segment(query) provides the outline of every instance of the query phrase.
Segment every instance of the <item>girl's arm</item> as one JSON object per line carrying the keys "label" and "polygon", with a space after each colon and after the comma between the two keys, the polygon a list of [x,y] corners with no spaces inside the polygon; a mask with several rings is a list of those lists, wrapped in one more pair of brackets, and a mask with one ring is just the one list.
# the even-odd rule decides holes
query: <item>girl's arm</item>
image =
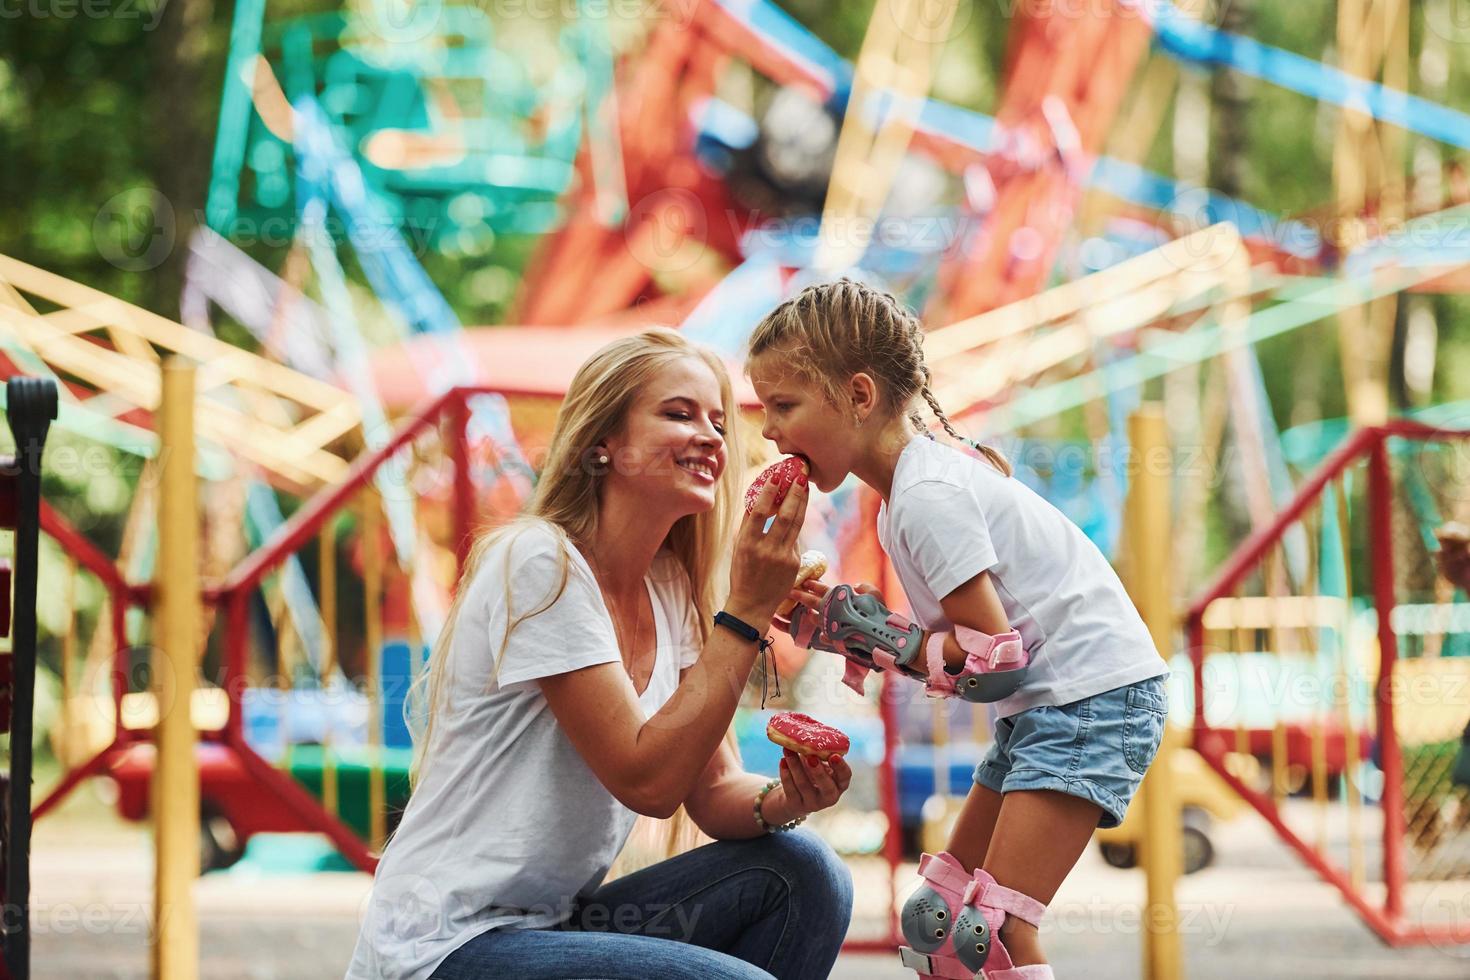
{"label": "girl's arm", "polygon": [[[952,623],[993,635],[1006,632],[1011,629],[1006,612],[988,572],[980,572],[941,599],[940,603],[945,615]],[[830,586],[818,581],[809,581],[799,588],[791,591],[790,597],[813,609],[817,609]],[[951,632],[944,643],[944,657],[947,665],[957,671],[964,666],[967,655]],[[875,595],[884,606],[888,606],[886,599],[878,588],[868,583],[859,583],[853,587],[857,592]],[[926,643],[931,632],[925,630],[924,641]]]}
{"label": "girl's arm", "polygon": [[[992,635],[1003,633],[1011,629],[1005,610],[988,572],[981,572],[941,599],[940,603],[945,615],[952,623]],[[947,665],[957,670],[964,666],[967,655],[951,632],[944,644],[944,657]]]}

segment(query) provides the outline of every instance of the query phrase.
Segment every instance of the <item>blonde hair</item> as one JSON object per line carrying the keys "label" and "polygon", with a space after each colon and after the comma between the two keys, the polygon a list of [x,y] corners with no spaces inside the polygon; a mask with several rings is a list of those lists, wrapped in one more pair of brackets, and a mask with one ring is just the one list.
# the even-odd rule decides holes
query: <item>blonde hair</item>
{"label": "blonde hair", "polygon": [[[427,665],[414,682],[405,704],[405,716],[415,736],[411,780],[415,786],[433,749],[436,716],[444,709],[448,681],[448,656],[469,586],[489,551],[504,542],[506,623],[495,658],[497,669],[509,637],[519,624],[553,606],[564,590],[570,570],[570,546],[590,542],[597,531],[598,503],[605,466],[593,465],[595,446],[621,430],[631,407],[659,371],[680,360],[693,357],[703,361],[717,377],[726,422],[727,465],[716,487],[714,508],[707,512],[687,515],[674,522],[663,544],[688,574],[702,644],[707,637],[716,603],[717,557],[723,553],[739,495],[740,456],[736,432],[736,406],[729,377],[719,357],[672,330],[654,329],[612,342],[597,352],[577,371],[560,408],[547,456],[532,496],[516,519],[479,537],[472,548],[443,627]],[[560,545],[561,565],[557,587],[536,608],[513,615],[510,605],[511,558],[516,537],[533,527],[551,530]]]}
{"label": "blonde hair", "polygon": [[916,432],[927,435],[928,429],[919,411],[912,409],[914,399],[922,397],[945,431],[953,438],[973,448],[1001,473],[1010,476],[1013,468],[1000,452],[960,435],[932,392],[932,378],[923,355],[923,328],[918,318],[890,294],[849,278],[808,286],[772,310],[756,327],[749,340],[747,361],[767,351],[779,350],[799,374],[819,385],[831,404],[842,406],[846,402],[845,383],[859,372],[871,375],[896,412],[906,414]]}

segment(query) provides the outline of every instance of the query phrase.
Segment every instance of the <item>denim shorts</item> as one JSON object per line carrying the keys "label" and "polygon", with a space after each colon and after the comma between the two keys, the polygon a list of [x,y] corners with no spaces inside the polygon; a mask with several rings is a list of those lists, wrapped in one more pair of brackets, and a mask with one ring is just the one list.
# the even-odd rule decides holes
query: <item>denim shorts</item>
{"label": "denim shorts", "polygon": [[996,721],[994,744],[974,773],[975,782],[999,793],[1030,790],[1052,790],[1089,800],[1103,809],[1100,828],[1117,827],[1160,745],[1168,708],[1166,678],[1162,675],[1060,706],[1039,706]]}

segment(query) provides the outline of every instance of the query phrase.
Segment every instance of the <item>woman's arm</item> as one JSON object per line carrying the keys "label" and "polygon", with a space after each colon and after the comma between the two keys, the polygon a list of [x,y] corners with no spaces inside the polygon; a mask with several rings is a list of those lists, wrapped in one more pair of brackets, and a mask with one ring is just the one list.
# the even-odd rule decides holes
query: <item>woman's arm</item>
{"label": "woman's arm", "polygon": [[[645,717],[630,679],[621,662],[593,666],[538,680],[553,714],[581,756],[608,791],[636,813],[667,818],[686,800],[714,755],[731,721],[757,652],[756,644],[723,627],[713,628],[697,661],[686,670],[672,698],[651,717]],[[765,625],[789,589],[799,563],[795,545],[809,491],[799,482],[788,491],[768,531],[763,528],[773,512],[774,484],[767,482],[741,526],[731,567],[731,598],[725,609],[748,624]]]}
{"label": "woman's arm", "polygon": [[[555,717],[578,752],[608,790],[626,806],[642,815],[668,818],[688,796],[717,749],[733,715],[756,654],[756,645],[723,628],[713,630],[700,658],[687,672],[671,699],[651,717],[646,718],[622,662],[599,665],[541,679],[540,686]],[[760,622],[731,609],[732,613],[748,622]]]}
{"label": "woman's arm", "polygon": [[[696,825],[707,835],[718,840],[753,838],[764,833],[754,821],[754,798],[768,781],[766,777],[741,770],[735,751],[727,741],[722,741],[685,803],[686,810]],[[840,755],[832,763],[812,767],[801,762],[795,754],[787,751],[781,763],[781,784],[767,793],[762,802],[762,817],[768,825],[778,826],[835,804],[850,783],[851,771]]]}

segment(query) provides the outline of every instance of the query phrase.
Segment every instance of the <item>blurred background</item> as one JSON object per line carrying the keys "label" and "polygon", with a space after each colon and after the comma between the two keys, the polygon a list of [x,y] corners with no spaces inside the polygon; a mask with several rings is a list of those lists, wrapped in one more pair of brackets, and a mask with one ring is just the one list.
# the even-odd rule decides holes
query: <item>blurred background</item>
{"label": "blurred background", "polygon": [[[55,379],[62,394],[42,476],[33,923],[36,976],[142,976],[153,938],[152,731],[169,704],[154,667],[159,508],[159,365],[176,354],[199,365],[195,419],[204,614],[191,716],[199,732],[202,975],[313,977],[345,970],[373,863],[408,795],[404,695],[437,633],[473,533],[511,516],[530,489],[573,370],[605,342],[652,325],[676,327],[725,356],[744,404],[748,470],[770,461],[740,364],[746,336],[764,313],[807,283],[848,274],[892,292],[924,317],[934,394],[963,433],[994,445],[1113,560],[1136,597],[1160,590],[1155,636],[1174,673],[1168,779],[1179,810],[1178,965],[1145,964],[1142,815],[1099,839],[1055,903],[1047,940],[1062,976],[1470,976],[1470,614],[1462,571],[1470,506],[1470,19],[1455,0],[1288,2],[864,0],[838,5],[792,0],[236,0],[5,0],[0,13],[0,369]],[[898,976],[892,916],[921,850],[938,850],[991,735],[984,708],[926,702],[914,684],[841,688],[838,666],[781,643],[773,656],[782,698],[753,681],[735,727],[749,769],[775,772],[765,717],[794,706],[848,731],[859,776],[843,806],[812,821],[854,867],[860,902],[839,976]],[[815,499],[803,542],[833,557],[829,581],[873,581],[902,596],[872,531],[878,500],[852,482]],[[668,827],[640,826],[617,872],[665,854]],[[1151,535],[1138,488],[1156,477],[1169,512]],[[1142,433],[1162,434],[1161,466],[1142,460]]]}

